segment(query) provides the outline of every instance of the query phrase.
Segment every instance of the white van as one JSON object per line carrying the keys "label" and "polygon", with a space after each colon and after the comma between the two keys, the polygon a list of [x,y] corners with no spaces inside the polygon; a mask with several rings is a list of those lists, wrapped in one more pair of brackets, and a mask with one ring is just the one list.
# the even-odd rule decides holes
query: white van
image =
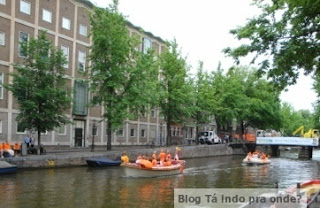
{"label": "white van", "polygon": [[203,131],[199,132],[199,142],[202,144],[206,143],[207,144],[214,144],[221,143],[221,140],[214,131]]}

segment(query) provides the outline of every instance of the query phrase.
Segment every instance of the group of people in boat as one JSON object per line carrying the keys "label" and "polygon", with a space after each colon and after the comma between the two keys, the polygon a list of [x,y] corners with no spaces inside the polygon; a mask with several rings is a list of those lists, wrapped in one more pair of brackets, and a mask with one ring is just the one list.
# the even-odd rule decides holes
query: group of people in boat
{"label": "group of people in boat", "polygon": [[[171,166],[172,164],[172,157],[169,150],[165,151],[162,148],[158,156],[156,151],[154,151],[151,157],[151,159],[143,155],[142,156],[139,154],[135,162],[135,163],[140,165],[142,167],[147,168],[151,168],[157,166]],[[124,163],[128,163],[130,162],[129,158],[126,153],[127,152],[123,152],[121,159],[122,162]],[[177,146],[176,151],[173,160],[179,160],[179,156],[180,148],[178,147]]]}
{"label": "group of people in boat", "polygon": [[18,155],[16,154],[21,151],[20,150],[21,145],[16,142],[14,145],[9,144],[9,142],[7,141],[0,144],[0,156],[1,158],[6,157],[12,157],[16,155]]}
{"label": "group of people in boat", "polygon": [[263,160],[264,160],[270,157],[270,156],[265,154],[265,153],[259,151],[255,151],[251,153],[250,151],[247,155],[247,158],[250,159],[254,157],[255,158],[259,158]]}

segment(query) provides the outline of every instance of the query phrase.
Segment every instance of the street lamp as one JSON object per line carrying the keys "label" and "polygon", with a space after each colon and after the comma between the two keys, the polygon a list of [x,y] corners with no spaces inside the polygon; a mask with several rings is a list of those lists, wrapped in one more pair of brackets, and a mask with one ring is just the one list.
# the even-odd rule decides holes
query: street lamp
{"label": "street lamp", "polygon": [[91,152],[94,152],[94,136],[95,136],[97,131],[97,127],[95,123],[95,121],[93,121],[92,130],[92,134],[93,138],[92,141],[92,145]]}

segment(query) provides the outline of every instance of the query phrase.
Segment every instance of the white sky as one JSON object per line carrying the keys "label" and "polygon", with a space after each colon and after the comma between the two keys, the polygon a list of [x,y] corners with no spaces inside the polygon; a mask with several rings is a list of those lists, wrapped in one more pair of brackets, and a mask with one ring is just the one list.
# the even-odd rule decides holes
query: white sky
{"label": "white sky", "polygon": [[[190,72],[196,72],[199,60],[204,61],[204,68],[209,71],[214,71],[217,67],[220,60],[222,67],[226,70],[233,65],[232,59],[227,57],[221,52],[223,48],[235,46],[239,45],[238,41],[229,33],[230,30],[245,24],[246,20],[258,13],[257,7],[250,6],[251,0],[225,0],[221,1],[207,0],[119,0],[119,11],[124,14],[131,23],[165,40],[172,41],[175,37],[178,44],[182,51],[182,54],[187,57],[187,61],[193,68]],[[290,104],[297,110],[304,109],[312,110],[312,103],[316,100],[316,95],[312,88],[312,79],[303,75],[296,85],[289,87],[287,92],[281,93],[281,100]],[[94,3],[101,7],[107,7],[113,0],[90,0]]]}

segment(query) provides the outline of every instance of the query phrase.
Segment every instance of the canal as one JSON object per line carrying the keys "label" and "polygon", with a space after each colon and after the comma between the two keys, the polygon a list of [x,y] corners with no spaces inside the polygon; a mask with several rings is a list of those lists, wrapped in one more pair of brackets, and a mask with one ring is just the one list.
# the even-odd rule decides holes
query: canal
{"label": "canal", "polygon": [[320,170],[320,150],[315,150],[313,154],[314,156],[312,160],[303,160],[297,159],[297,152],[281,152],[281,158],[271,158],[272,163],[268,165],[258,166],[246,166],[241,164],[243,156],[230,156],[190,159],[188,159],[183,175],[149,179],[141,178],[124,178],[121,167],[103,168],[91,168],[85,167],[50,169],[28,170],[20,170],[14,175],[0,175],[0,186],[1,190],[0,199],[0,207],[17,208],[67,207],[73,208],[86,207],[90,208],[107,207],[173,207],[173,188],[273,188],[275,182],[279,182],[279,187],[286,187],[294,185],[299,182],[314,178],[318,178]]}

